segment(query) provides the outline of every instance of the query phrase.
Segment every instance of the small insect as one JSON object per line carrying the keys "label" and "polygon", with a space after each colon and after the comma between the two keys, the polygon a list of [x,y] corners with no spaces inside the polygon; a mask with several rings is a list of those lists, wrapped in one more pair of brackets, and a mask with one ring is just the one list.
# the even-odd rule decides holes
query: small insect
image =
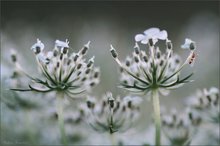
{"label": "small insect", "polygon": [[192,51],[189,56],[188,61],[188,65],[189,63],[192,67],[194,65],[197,54],[196,55],[195,51]]}

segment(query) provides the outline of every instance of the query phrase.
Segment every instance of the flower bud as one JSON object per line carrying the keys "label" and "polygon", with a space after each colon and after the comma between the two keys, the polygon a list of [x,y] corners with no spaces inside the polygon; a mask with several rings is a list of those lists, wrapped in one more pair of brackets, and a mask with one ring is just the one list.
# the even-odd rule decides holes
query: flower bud
{"label": "flower bud", "polygon": [[17,58],[16,53],[14,50],[11,50],[11,59],[13,63],[17,62]]}
{"label": "flower bud", "polygon": [[110,51],[112,55],[113,58],[117,58],[118,55],[116,51],[111,44],[111,48]]}
{"label": "flower bud", "polygon": [[109,94],[108,101],[109,105],[110,103],[110,108],[114,108],[114,99],[111,94]]}
{"label": "flower bud", "polygon": [[81,54],[84,55],[86,54],[89,48],[90,42],[90,41],[85,45],[84,46],[81,51]]}
{"label": "flower bud", "polygon": [[173,46],[172,47],[172,42],[169,40],[166,41],[167,49],[170,50],[171,50]]}
{"label": "flower bud", "polygon": [[154,43],[152,38],[150,38],[149,41],[149,45],[152,46],[154,45]]}
{"label": "flower bud", "polygon": [[191,43],[190,44],[189,49],[191,50],[195,50],[196,47],[194,42],[193,42]]}

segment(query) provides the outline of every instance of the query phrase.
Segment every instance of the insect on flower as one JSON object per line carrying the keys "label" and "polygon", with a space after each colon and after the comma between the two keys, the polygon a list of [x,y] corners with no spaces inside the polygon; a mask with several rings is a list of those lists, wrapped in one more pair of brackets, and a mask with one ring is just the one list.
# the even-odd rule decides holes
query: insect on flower
{"label": "insect on flower", "polygon": [[[181,64],[181,57],[177,54],[173,53],[173,46],[172,41],[168,39],[168,35],[165,30],[161,31],[157,28],[152,28],[145,31],[145,35],[139,34],[135,36],[136,43],[134,47],[134,51],[131,56],[126,57],[125,61],[121,62],[118,57],[116,50],[114,49],[112,45],[110,51],[114,59],[118,64],[120,68],[120,72],[121,76],[120,79],[121,83],[121,87],[132,92],[139,93],[148,93],[154,89],[158,89],[160,93],[164,95],[168,95],[170,89],[174,89],[179,87],[183,85],[188,82],[191,82],[191,80],[187,80],[194,74],[192,73],[180,80],[180,73],[183,67],[188,64],[193,64],[196,57],[195,50],[196,49],[195,42],[187,38],[186,41],[182,48],[191,50],[187,59]],[[166,40],[166,49],[163,53],[157,45],[155,44],[159,40]],[[148,43],[147,50],[141,50],[137,42],[139,41],[144,44]]]}
{"label": "insect on flower", "polygon": [[194,51],[192,51],[190,57],[189,55],[190,59],[189,57],[189,62],[187,62],[191,65],[193,65],[195,61],[196,57],[196,55]]}
{"label": "insect on flower", "polygon": [[189,49],[191,52],[187,60],[188,60],[188,65],[189,63],[192,67],[193,66],[197,55],[195,52],[196,51],[196,47],[195,42],[188,38],[187,39],[186,37],[185,42],[182,46],[181,44],[181,48],[185,49]]}

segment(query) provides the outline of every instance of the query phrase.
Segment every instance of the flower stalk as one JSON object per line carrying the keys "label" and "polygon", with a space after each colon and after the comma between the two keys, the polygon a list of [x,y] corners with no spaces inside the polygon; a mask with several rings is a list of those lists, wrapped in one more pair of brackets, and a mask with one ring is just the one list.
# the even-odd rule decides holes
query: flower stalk
{"label": "flower stalk", "polygon": [[67,145],[66,136],[64,124],[63,108],[63,103],[64,93],[62,92],[57,92],[57,106],[58,122],[59,126],[61,135],[61,137],[63,145],[67,146],[65,145]]}
{"label": "flower stalk", "polygon": [[111,145],[114,145],[112,146],[117,145],[115,137],[115,134],[114,133],[110,133]]}
{"label": "flower stalk", "polygon": [[[134,37],[136,42],[134,47],[134,51],[131,56],[127,56],[125,60],[121,62],[119,59],[119,55],[112,45],[110,51],[112,56],[119,66],[120,68],[120,87],[131,92],[139,94],[144,94],[151,93],[152,100],[154,109],[154,120],[156,129],[155,134],[155,145],[158,146],[160,145],[160,136],[161,124],[160,111],[159,94],[166,96],[168,95],[171,89],[175,89],[180,87],[189,82],[193,81],[188,79],[194,74],[192,73],[181,79],[180,74],[183,68],[188,64],[192,66],[194,64],[196,56],[196,47],[195,42],[190,39],[186,38],[184,43],[180,48],[186,49],[190,51],[189,55],[182,64],[181,57],[173,52],[173,46],[171,40],[168,39],[168,33],[164,30],[160,31],[160,28],[151,28],[146,30],[145,30],[143,34],[138,34]],[[162,52],[156,43],[160,40],[164,40],[166,43],[166,48],[164,52]],[[141,50],[137,42],[147,45],[147,50]]]}
{"label": "flower stalk", "polygon": [[161,124],[160,109],[160,104],[159,97],[157,89],[154,89],[152,92],[152,97],[154,112],[155,128],[155,145],[158,146],[160,145],[160,138]]}

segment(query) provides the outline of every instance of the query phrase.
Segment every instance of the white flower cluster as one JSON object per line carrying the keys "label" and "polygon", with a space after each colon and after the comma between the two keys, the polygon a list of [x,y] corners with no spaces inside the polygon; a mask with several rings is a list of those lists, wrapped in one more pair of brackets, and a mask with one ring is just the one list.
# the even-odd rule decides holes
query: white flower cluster
{"label": "white flower cluster", "polygon": [[176,110],[172,110],[170,114],[162,114],[162,129],[166,137],[168,138],[171,145],[180,145],[178,146],[185,145],[189,145],[192,139],[192,137],[195,133],[197,130],[197,129],[201,122],[201,117],[197,115],[190,111],[187,111],[183,113],[177,113],[177,111]]}
{"label": "white flower cluster", "polygon": [[220,104],[219,93],[219,89],[215,87],[211,87],[208,91],[208,89],[201,90],[203,91],[199,90],[198,90],[196,94],[189,97],[188,101],[188,105],[189,107],[200,115],[201,115],[202,118],[207,121],[210,121],[218,123],[220,122]]}
{"label": "white flower cluster", "polygon": [[84,106],[84,113],[88,113],[86,115],[86,120],[93,129],[100,132],[108,132],[111,134],[115,132],[123,132],[131,127],[133,123],[139,116],[139,105],[141,101],[141,98],[134,96],[135,97],[127,96],[122,99],[120,97],[114,98],[111,93],[107,93],[101,100],[97,102],[96,100],[97,98],[92,97],[88,97],[87,103],[87,107],[85,108]]}
{"label": "white flower cluster", "polygon": [[78,53],[68,53],[71,51],[69,46],[69,42],[66,40],[65,42],[58,40],[55,41],[55,45],[53,51],[44,52],[44,45],[38,38],[36,43],[30,48],[35,54],[38,65],[42,74],[42,78],[36,78],[24,72],[24,70],[21,66],[16,60],[15,54],[12,54],[12,61],[15,62],[17,68],[18,68],[24,73],[31,79],[32,83],[28,84],[30,89],[25,90],[21,89],[12,89],[19,91],[35,91],[42,92],[59,91],[63,91],[69,97],[75,97],[99,83],[100,69],[94,66],[94,56],[86,62],[86,60],[84,57],[89,49],[90,41],[86,44],[84,46]]}
{"label": "white flower cluster", "polygon": [[[110,51],[112,55],[115,60],[119,65],[121,69],[121,77],[120,75],[121,86],[126,89],[133,92],[137,92],[146,93],[152,89],[158,89],[162,94],[166,95],[169,93],[169,89],[174,89],[179,87],[188,82],[192,74],[180,80],[180,72],[186,64],[193,64],[195,57],[195,43],[187,38],[183,48],[189,47],[190,53],[187,59],[181,64],[181,59],[179,55],[173,53],[173,47],[172,43],[168,38],[167,32],[165,30],[161,31],[157,28],[151,28],[145,31],[144,30],[144,35],[140,34],[135,36],[135,40],[144,44],[148,44],[149,50],[149,54],[147,50],[141,50],[137,42],[134,47],[134,51],[132,55],[126,57],[125,61],[121,62],[118,58],[118,54],[112,45]],[[155,43],[159,40],[166,40],[166,49],[163,54],[160,49]]]}

